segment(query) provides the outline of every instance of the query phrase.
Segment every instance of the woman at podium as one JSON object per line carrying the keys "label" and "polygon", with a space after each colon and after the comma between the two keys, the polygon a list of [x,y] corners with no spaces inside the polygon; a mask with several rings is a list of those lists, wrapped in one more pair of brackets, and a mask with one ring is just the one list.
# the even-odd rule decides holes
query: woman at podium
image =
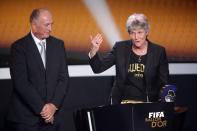
{"label": "woman at podium", "polygon": [[100,73],[106,70],[115,64],[116,70],[116,75],[112,92],[112,104],[127,103],[152,102],[158,101],[161,88],[168,83],[169,70],[168,65],[165,48],[160,45],[151,42],[148,38],[150,27],[147,17],[143,14],[138,13],[134,13],[127,18],[126,24],[126,28],[128,33],[129,39],[124,41],[117,41],[111,51],[102,56],[98,52],[99,48],[103,41],[103,38],[101,34],[97,34],[96,36],[90,36],[91,45],[91,49],[89,53],[90,58],[89,62],[94,73]]}

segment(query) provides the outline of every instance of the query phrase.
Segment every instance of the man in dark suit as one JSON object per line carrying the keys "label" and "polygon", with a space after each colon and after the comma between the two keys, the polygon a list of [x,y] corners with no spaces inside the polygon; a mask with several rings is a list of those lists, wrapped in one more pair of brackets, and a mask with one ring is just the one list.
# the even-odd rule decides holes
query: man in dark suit
{"label": "man in dark suit", "polygon": [[63,114],[62,105],[68,89],[68,80],[69,78],[67,65],[65,57],[65,53],[64,42],[50,35],[53,23],[52,16],[49,10],[41,8],[39,9],[34,9],[31,14],[30,19],[31,28],[31,32],[24,37],[18,40],[12,44],[11,49],[11,62],[10,71],[13,84],[13,94],[9,112],[8,114],[8,118],[14,130],[19,131],[58,131],[61,127],[61,117]]}
{"label": "man in dark suit", "polygon": [[168,83],[168,78],[169,74],[168,63],[166,55],[165,48],[159,45],[150,42],[147,38],[149,30],[149,24],[147,19],[144,14],[132,14],[128,19],[126,25],[129,36],[131,40],[116,42],[111,52],[102,57],[97,53],[101,44],[103,40],[101,34],[97,34],[94,38],[91,35],[91,40],[92,46],[89,54],[90,60],[90,64],[92,68],[95,73],[99,73],[104,71],[114,65],[115,65],[116,69],[116,74],[114,86],[112,92],[112,104],[125,103],[132,103],[149,102],[158,101],[161,88]]}

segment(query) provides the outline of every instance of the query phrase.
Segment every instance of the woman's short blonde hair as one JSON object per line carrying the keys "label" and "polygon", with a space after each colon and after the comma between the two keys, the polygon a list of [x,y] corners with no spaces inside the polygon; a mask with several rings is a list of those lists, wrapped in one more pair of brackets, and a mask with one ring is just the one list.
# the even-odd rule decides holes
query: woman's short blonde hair
{"label": "woman's short blonde hair", "polygon": [[126,24],[126,28],[128,32],[129,33],[136,29],[143,29],[147,32],[149,32],[150,27],[147,17],[143,14],[139,13],[135,13],[131,15],[130,15],[127,20]]}

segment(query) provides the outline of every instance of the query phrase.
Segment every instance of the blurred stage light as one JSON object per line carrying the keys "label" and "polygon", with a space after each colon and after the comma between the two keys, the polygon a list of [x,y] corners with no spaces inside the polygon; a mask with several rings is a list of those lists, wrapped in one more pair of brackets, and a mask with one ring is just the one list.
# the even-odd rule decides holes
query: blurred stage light
{"label": "blurred stage light", "polygon": [[108,6],[105,0],[83,0],[84,3],[88,9],[91,13],[94,18],[104,34],[107,39],[107,42],[110,43],[111,46],[113,46],[116,41],[118,41],[122,40],[122,39],[115,23],[112,16]]}

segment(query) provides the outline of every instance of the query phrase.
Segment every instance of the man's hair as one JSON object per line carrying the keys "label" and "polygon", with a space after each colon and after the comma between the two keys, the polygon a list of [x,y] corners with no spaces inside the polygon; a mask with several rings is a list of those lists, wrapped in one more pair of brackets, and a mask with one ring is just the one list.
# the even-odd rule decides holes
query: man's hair
{"label": "man's hair", "polygon": [[34,9],[31,14],[30,17],[30,22],[31,24],[34,20],[38,19],[39,16],[42,11],[48,11],[48,9],[42,8],[36,8],[38,9]]}

